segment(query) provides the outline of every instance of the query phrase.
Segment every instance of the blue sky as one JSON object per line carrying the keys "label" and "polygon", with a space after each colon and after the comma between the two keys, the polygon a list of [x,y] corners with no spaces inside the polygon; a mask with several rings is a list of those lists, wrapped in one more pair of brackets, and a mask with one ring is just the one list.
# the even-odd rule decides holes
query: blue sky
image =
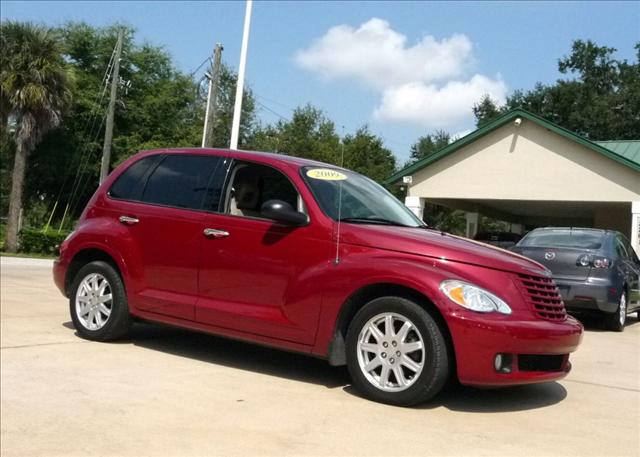
{"label": "blue sky", "polygon": [[[253,9],[247,68],[247,81],[258,98],[261,121],[268,123],[290,117],[293,107],[309,103],[322,108],[337,125],[349,133],[365,123],[385,140],[385,144],[403,161],[407,158],[410,146],[419,136],[440,128],[454,134],[469,131],[474,125],[470,107],[479,94],[487,92],[500,100],[517,88],[529,89],[538,81],[548,83],[558,78],[557,59],[568,53],[573,39],[589,39],[618,49],[618,57],[634,60],[633,45],[640,40],[640,2],[271,2],[255,1]],[[1,1],[0,7],[2,19],[28,20],[56,26],[68,20],[81,20],[98,26],[122,22],[137,28],[137,40],[163,46],[173,57],[177,67],[186,72],[192,71],[210,54],[216,40],[224,44],[223,60],[236,69],[238,64],[245,4],[241,2],[35,2]]]}

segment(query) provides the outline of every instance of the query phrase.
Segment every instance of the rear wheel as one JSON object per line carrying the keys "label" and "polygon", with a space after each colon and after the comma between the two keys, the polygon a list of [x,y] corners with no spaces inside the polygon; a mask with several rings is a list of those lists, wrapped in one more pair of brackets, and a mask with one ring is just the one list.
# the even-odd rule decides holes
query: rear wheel
{"label": "rear wheel", "polygon": [[347,336],[347,362],[354,386],[368,398],[385,403],[402,406],[408,406],[423,402],[436,395],[443,387],[449,377],[448,352],[446,342],[438,325],[428,312],[414,302],[398,297],[381,297],[370,302],[357,313],[350,325]]}
{"label": "rear wheel", "polygon": [[627,314],[627,309],[626,292],[623,291],[620,297],[619,304],[616,312],[607,315],[605,323],[608,329],[614,331],[618,332],[622,332],[625,326]]}
{"label": "rear wheel", "polygon": [[79,335],[84,338],[96,341],[107,341],[121,338],[128,334],[131,323],[126,295],[123,282],[118,273],[110,264],[102,261],[94,261],[82,267],[76,275],[73,281],[69,296],[70,304],[70,312],[73,323]]}

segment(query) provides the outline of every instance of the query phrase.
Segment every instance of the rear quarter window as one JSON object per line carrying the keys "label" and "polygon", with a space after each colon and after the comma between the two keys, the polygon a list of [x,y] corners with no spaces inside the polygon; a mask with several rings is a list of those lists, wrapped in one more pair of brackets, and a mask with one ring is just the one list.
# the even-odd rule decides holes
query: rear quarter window
{"label": "rear quarter window", "polygon": [[142,197],[146,180],[150,172],[153,168],[160,160],[163,157],[159,155],[153,155],[142,158],[130,166],[118,177],[109,190],[108,195],[113,198],[118,199],[139,201]]}

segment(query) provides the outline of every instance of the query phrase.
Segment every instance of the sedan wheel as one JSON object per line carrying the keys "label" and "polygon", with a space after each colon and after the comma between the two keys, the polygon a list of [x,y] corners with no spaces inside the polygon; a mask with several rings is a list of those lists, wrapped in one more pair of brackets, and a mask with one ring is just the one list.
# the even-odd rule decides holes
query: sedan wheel
{"label": "sedan wheel", "polygon": [[627,294],[623,293],[620,300],[619,307],[619,322],[621,326],[624,326],[626,321],[626,315],[627,311],[626,302],[626,295]]}
{"label": "sedan wheel", "polygon": [[627,307],[626,292],[622,292],[616,312],[606,315],[605,320],[606,327],[610,330],[618,332],[622,332],[625,326],[627,314]]}

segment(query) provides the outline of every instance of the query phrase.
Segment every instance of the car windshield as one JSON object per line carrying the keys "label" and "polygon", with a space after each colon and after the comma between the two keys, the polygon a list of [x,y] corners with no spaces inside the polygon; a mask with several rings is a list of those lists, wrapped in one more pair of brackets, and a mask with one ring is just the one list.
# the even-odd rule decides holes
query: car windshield
{"label": "car windshield", "polygon": [[302,169],[302,177],[308,185],[325,214],[333,219],[351,223],[394,225],[412,227],[427,227],[424,223],[419,219],[404,205],[385,189],[373,181],[361,175],[342,169],[311,167],[306,167]]}
{"label": "car windshield", "polygon": [[533,247],[559,247],[597,250],[602,246],[603,236],[601,233],[591,231],[564,229],[559,230],[553,230],[535,231],[530,233],[521,240],[518,246]]}

